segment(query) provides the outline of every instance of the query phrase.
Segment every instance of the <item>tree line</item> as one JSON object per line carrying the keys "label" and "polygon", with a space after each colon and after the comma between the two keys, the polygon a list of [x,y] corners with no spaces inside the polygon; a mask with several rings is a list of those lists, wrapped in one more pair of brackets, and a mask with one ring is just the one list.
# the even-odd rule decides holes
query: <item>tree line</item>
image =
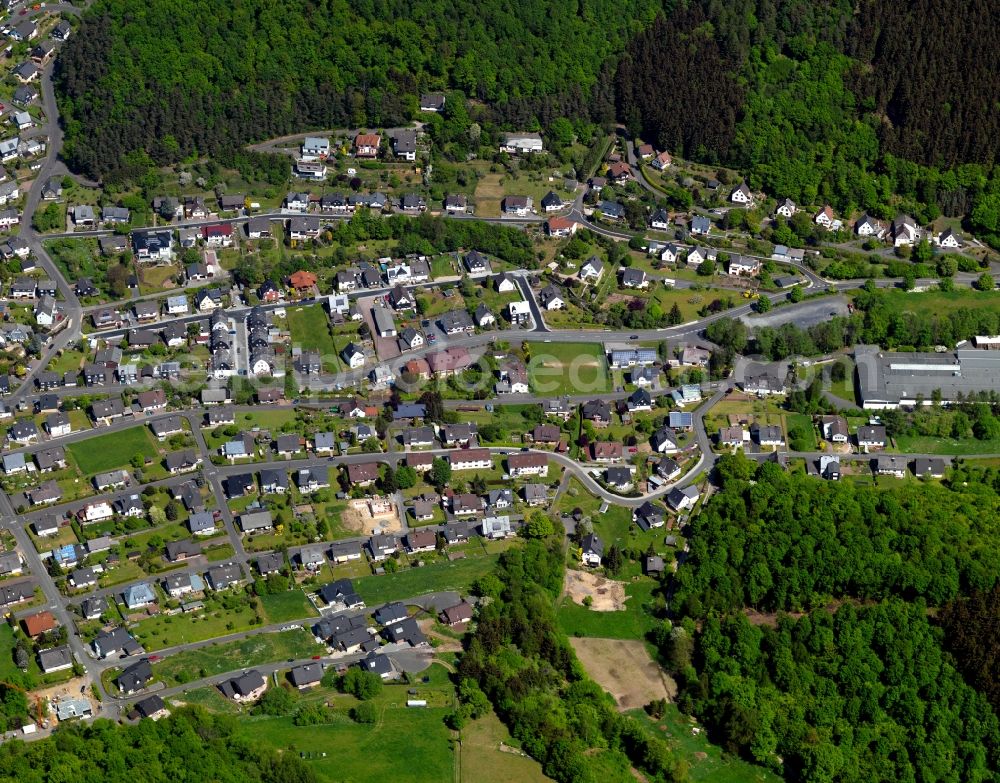
{"label": "tree line", "polygon": [[27,783],[51,783],[68,780],[114,783],[166,783],[216,781],[220,783],[316,783],[316,775],[293,753],[279,754],[240,734],[233,717],[210,714],[201,708],[185,707],[158,721],[145,720],[133,725],[117,725],[107,720],[62,725],[54,736],[30,743],[9,741],[0,746],[0,778]]}

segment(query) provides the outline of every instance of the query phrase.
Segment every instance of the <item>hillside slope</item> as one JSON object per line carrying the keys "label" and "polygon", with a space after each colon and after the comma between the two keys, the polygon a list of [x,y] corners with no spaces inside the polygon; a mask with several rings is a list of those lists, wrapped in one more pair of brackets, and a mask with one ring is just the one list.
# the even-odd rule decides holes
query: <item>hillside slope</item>
{"label": "hillside slope", "polygon": [[59,58],[56,80],[67,128],[67,157],[73,166],[94,177],[113,177],[130,163],[143,163],[142,149],[157,163],[171,162],[194,152],[213,152],[226,146],[316,127],[391,125],[413,116],[421,91],[454,87],[493,106],[592,88],[605,60],[620,53],[630,35],[651,21],[659,4],[654,0],[532,0],[514,5],[496,0],[361,0],[349,3],[344,0],[234,0],[228,4],[199,0],[100,0],[85,14],[80,32],[72,38]]}

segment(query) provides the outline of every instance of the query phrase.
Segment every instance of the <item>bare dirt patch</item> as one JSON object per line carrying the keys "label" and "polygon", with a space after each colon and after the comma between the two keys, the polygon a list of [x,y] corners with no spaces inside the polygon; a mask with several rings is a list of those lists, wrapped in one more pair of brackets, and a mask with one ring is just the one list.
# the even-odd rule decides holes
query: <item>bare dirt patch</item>
{"label": "bare dirt patch", "polygon": [[677,691],[676,684],[650,657],[643,643],[637,640],[620,640],[582,637],[572,637],[570,641],[580,661],[590,676],[614,697],[620,711],[639,708],[651,701],[662,698],[672,701]]}
{"label": "bare dirt patch", "polygon": [[384,504],[380,498],[354,499],[342,513],[341,519],[342,523],[347,529],[369,536],[378,531],[385,533],[398,532],[402,530],[401,523],[396,512],[395,506],[390,499],[385,499]]}
{"label": "bare dirt patch", "polygon": [[584,605],[584,599],[590,597],[592,604],[589,608],[593,611],[605,612],[620,611],[624,610],[626,598],[624,584],[606,578],[598,574],[570,569],[566,573],[564,588],[565,593],[577,604]]}
{"label": "bare dirt patch", "polygon": [[88,674],[53,686],[33,691],[29,701],[29,708],[31,715],[35,716],[35,698],[40,699],[43,703],[47,701],[49,706],[48,719],[53,726],[59,724],[56,715],[56,705],[61,701],[67,699],[83,699],[91,702],[91,707],[96,715],[97,709],[92,702],[90,690],[92,681]]}

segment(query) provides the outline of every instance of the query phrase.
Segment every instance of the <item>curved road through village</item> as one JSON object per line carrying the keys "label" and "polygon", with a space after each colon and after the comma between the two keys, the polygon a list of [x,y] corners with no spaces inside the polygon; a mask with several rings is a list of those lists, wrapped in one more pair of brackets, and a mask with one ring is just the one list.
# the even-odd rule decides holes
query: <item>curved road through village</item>
{"label": "curved road through village", "polygon": [[[81,338],[86,313],[70,284],[46,252],[41,240],[59,236],[98,237],[112,232],[93,231],[41,236],[33,228],[33,217],[41,199],[41,191],[48,178],[68,173],[59,157],[63,140],[49,64],[41,72],[41,100],[46,122],[41,130],[48,137],[47,152],[26,199],[19,232],[48,276],[58,284],[65,321],[10,399],[13,405],[30,395],[36,377],[59,350]],[[447,347],[484,348],[497,339],[554,342],[657,340],[662,341],[689,341],[698,337],[708,324],[722,318],[752,316],[750,303],[681,326],[652,330],[601,330],[550,331],[530,287],[532,272],[520,271],[515,278],[534,315],[533,328],[463,336],[411,352],[393,362],[396,371],[404,361]],[[0,525],[13,535],[45,597],[45,605],[70,632],[69,644],[99,692],[106,717],[118,717],[136,697],[122,698],[106,693],[100,675],[112,666],[122,666],[122,661],[96,661],[88,647],[75,633],[68,601],[57,589],[25,528],[33,519],[53,509],[19,515],[10,497],[0,492]],[[700,456],[681,479],[643,495],[623,496],[607,489],[593,477],[597,467],[585,465],[565,455],[540,450],[597,497],[609,503],[634,508],[648,500],[664,497],[672,488],[686,486],[711,470],[717,459],[704,423],[704,416],[732,387],[727,381],[710,389],[713,393],[695,409],[695,443]],[[250,554],[246,551],[224,497],[222,481],[232,473],[271,467],[289,469],[306,463],[300,460],[284,460],[235,466],[215,466],[201,430],[202,414],[199,410],[141,418],[141,424],[174,415],[183,415],[190,424],[203,463],[205,479],[216,498],[236,561],[246,576],[250,576]],[[29,454],[56,443],[61,445],[134,426],[137,420],[131,419],[9,452]],[[591,223],[585,215],[582,192],[564,215],[609,238],[625,242],[636,235]],[[308,464],[346,465],[377,460],[396,464],[404,456],[390,448],[389,453],[356,455],[308,460]],[[863,285],[864,281],[827,282],[806,266],[789,263],[805,277],[809,288],[843,292]],[[776,311],[792,319],[810,317],[830,307],[829,299],[819,298],[782,306]],[[236,672],[228,672],[160,692],[167,697],[199,685],[215,684]],[[360,383],[368,371],[359,370],[341,375],[336,381],[344,386]],[[539,225],[543,217],[520,219],[493,219],[494,222],[520,226]],[[630,149],[629,161],[639,182],[652,191]],[[305,134],[255,145],[258,150],[278,151],[277,145]],[[191,477],[189,473],[151,483],[173,487]],[[539,402],[547,398],[536,395],[510,395],[509,402]],[[288,667],[287,661],[259,667],[266,675]],[[45,11],[80,12],[75,6],[50,4]],[[233,638],[255,633],[281,632],[277,625],[237,634]],[[88,393],[87,389],[57,389],[54,393],[60,396]],[[200,643],[159,651],[162,656],[197,647]],[[185,570],[204,570],[205,560],[196,557]],[[622,399],[623,393],[588,395],[584,398]],[[219,222],[206,219],[178,224],[193,227]],[[492,447],[491,454],[504,455],[516,450],[509,447]],[[788,299],[788,292],[777,292],[770,297],[777,303]],[[83,502],[56,505],[61,511],[72,510]],[[406,664],[418,669],[422,663],[411,654]],[[278,219],[294,213],[275,211],[265,215]],[[324,660],[343,663],[354,659],[348,655]],[[359,292],[351,296],[372,296],[387,290]],[[101,332],[101,336],[120,336],[125,330]],[[179,319],[183,322],[205,319],[203,314]],[[895,285],[898,281],[878,280],[877,285]],[[109,386],[101,391],[119,391],[122,387]],[[450,596],[438,596],[437,600],[455,600]],[[475,217],[450,216],[456,219],[480,219]],[[247,308],[233,308],[237,316]],[[435,597],[424,597],[429,606]],[[966,282],[971,276],[957,277]]]}

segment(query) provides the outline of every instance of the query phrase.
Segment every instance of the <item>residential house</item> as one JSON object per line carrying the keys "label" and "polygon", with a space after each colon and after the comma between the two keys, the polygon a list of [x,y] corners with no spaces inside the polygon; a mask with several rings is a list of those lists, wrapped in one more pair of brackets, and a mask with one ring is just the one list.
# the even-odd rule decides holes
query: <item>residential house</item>
{"label": "residential house", "polygon": [[220,591],[240,584],[243,580],[243,574],[239,566],[233,562],[229,562],[214,566],[207,571],[207,580],[212,589],[216,591]]}
{"label": "residential house", "polygon": [[616,466],[606,468],[604,472],[604,479],[606,484],[619,491],[626,491],[632,487],[633,481],[634,468],[630,466],[622,467]]}
{"label": "residential house", "polygon": [[650,227],[655,230],[664,231],[668,230],[670,226],[670,220],[668,212],[664,208],[660,208],[653,212],[650,218]]}
{"label": "residential house", "polygon": [[920,239],[921,232],[913,218],[908,215],[900,214],[893,220],[892,227],[892,233],[895,247],[899,247],[905,245],[913,245]]}
{"label": "residential house", "polygon": [[678,438],[675,430],[669,427],[661,427],[653,433],[650,439],[650,445],[654,452],[662,454],[672,454],[678,452],[680,449]]}
{"label": "residential house", "polygon": [[39,666],[43,674],[48,674],[72,668],[74,661],[72,653],[68,645],[64,645],[59,647],[42,650],[39,651],[37,657]]}
{"label": "residential house", "polygon": [[238,703],[249,703],[257,701],[267,689],[267,680],[254,668],[236,677],[225,681],[218,686],[224,696]]}
{"label": "residential house", "polygon": [[548,501],[548,491],[544,484],[539,484],[531,483],[523,486],[521,491],[526,504],[531,507],[545,505]]}
{"label": "residential house", "polygon": [[373,158],[377,157],[380,149],[381,141],[381,135],[361,133],[356,136],[354,140],[354,156],[360,158]]}
{"label": "residential house", "polygon": [[565,302],[561,296],[560,289],[550,283],[538,293],[538,300],[543,309],[551,311],[565,308]]}
{"label": "residential house", "polygon": [[480,524],[480,530],[483,537],[492,540],[506,539],[514,535],[515,531],[512,525],[510,517],[506,515],[488,516],[484,518]]}
{"label": "residential house", "polygon": [[750,432],[752,439],[757,442],[760,446],[767,447],[778,447],[784,445],[784,438],[782,429],[780,425],[771,425],[755,423],[751,425]]}
{"label": "residential house", "polygon": [[375,462],[347,464],[347,476],[351,486],[367,487],[372,486],[379,477],[379,463]]}
{"label": "residential house", "polygon": [[600,441],[593,441],[590,445],[590,454],[593,461],[600,463],[606,463],[620,461],[623,456],[623,446],[620,442]]}
{"label": "residential house", "polygon": [[599,203],[596,209],[604,218],[613,221],[619,221],[624,219],[625,215],[625,209],[621,203],[604,200]]}
{"label": "residential house", "polygon": [[558,211],[564,207],[563,199],[553,191],[549,191],[541,200],[541,205],[545,213],[549,213]]}
{"label": "residential house", "polygon": [[483,500],[477,495],[469,493],[455,493],[450,499],[450,505],[451,513],[455,516],[466,516],[479,514],[483,509]]}
{"label": "residential house", "polygon": [[500,147],[500,152],[506,152],[510,154],[524,154],[539,153],[544,150],[543,142],[540,134],[527,132],[504,133]]}
{"label": "residential house", "polygon": [[632,169],[626,161],[615,161],[608,167],[606,177],[609,181],[618,184],[623,184],[633,179]]}
{"label": "residential house", "polygon": [[444,201],[444,207],[445,211],[451,214],[468,212],[468,198],[463,194],[449,194]]}
{"label": "residential house", "polygon": [[544,477],[548,475],[548,457],[544,454],[522,452],[509,455],[507,459],[508,473],[513,478],[519,478],[525,476],[539,476]]}
{"label": "residential house", "polygon": [[570,218],[560,217],[551,217],[545,223],[545,230],[548,236],[555,238],[563,238],[575,234],[578,224]]}
{"label": "residential house", "polygon": [[700,498],[700,494],[695,486],[689,486],[684,488],[675,488],[669,494],[667,500],[668,504],[677,512],[692,508]]}
{"label": "residential house", "polygon": [[140,609],[155,603],[156,597],[154,592],[148,583],[140,582],[125,588],[122,595],[126,607],[130,610]]}
{"label": "residential house", "polygon": [[501,204],[502,215],[509,216],[525,217],[533,211],[533,202],[532,197],[516,195],[503,197]]}
{"label": "residential house", "polygon": [[776,209],[776,215],[779,215],[789,219],[793,217],[797,210],[796,204],[790,198],[784,198],[778,205]]}
{"label": "residential house", "polygon": [[270,512],[266,510],[240,514],[239,521],[240,528],[243,533],[253,533],[273,529],[273,519]]}
{"label": "residential house", "polygon": [[946,249],[957,249],[961,247],[962,243],[960,237],[953,229],[949,228],[937,235],[934,242],[939,247]]}
{"label": "residential house", "polygon": [[763,397],[776,394],[784,394],[786,390],[784,381],[775,375],[765,371],[756,374],[748,375],[743,382],[744,391],[750,394],[754,394],[759,397]]}
{"label": "residential house", "polygon": [[394,132],[391,139],[394,153],[396,157],[409,161],[415,161],[416,157],[416,144],[417,140],[416,131],[412,129],[402,129]]}
{"label": "residential house", "polygon": [[[709,218],[701,215],[697,215],[692,217],[689,230],[692,235],[701,236],[706,236],[710,234],[712,225]],[[692,258],[689,253],[687,262],[689,266],[692,265]]]}
{"label": "residential house", "polygon": [[898,455],[880,455],[873,461],[876,475],[887,475],[899,478],[905,477],[906,471],[906,457]]}
{"label": "residential house", "polygon": [[604,272],[604,265],[601,259],[596,256],[592,256],[580,267],[578,275],[580,279],[586,281],[594,280],[596,282],[600,280]]}
{"label": "residential house", "polygon": [[870,425],[865,425],[859,426],[857,430],[857,438],[858,446],[866,451],[885,448],[887,441],[886,429],[884,425]]}
{"label": "residential house", "polygon": [[581,408],[581,414],[584,419],[591,421],[596,428],[602,428],[608,426],[611,422],[611,409],[609,404],[602,400],[593,400],[583,404]]}
{"label": "residential house", "polygon": [[730,202],[739,205],[748,205],[753,203],[753,195],[745,180],[733,190],[730,196]]}
{"label": "residential house", "polygon": [[721,427],[718,434],[718,443],[720,447],[733,448],[743,448],[745,441],[749,440],[749,436],[740,425]]}
{"label": "residential house", "polygon": [[446,95],[439,93],[423,94],[420,99],[420,111],[425,112],[441,112],[445,106],[446,100]]}
{"label": "residential house", "polygon": [[[369,538],[366,545],[371,556],[374,561],[379,562],[389,557],[397,551],[399,547],[399,541],[394,536],[383,534],[375,534]],[[378,614],[375,619],[378,620]]]}
{"label": "residential house", "polygon": [[927,478],[940,479],[944,477],[946,468],[944,460],[937,458],[918,458],[914,460],[913,471],[915,476],[922,478]]}
{"label": "residential house", "polygon": [[601,564],[604,551],[604,544],[601,538],[595,533],[590,533],[581,539],[581,562],[585,565],[598,568]]}
{"label": "residential house", "polygon": [[453,471],[470,470],[488,470],[492,468],[493,464],[491,455],[489,449],[483,448],[469,448],[465,449],[458,449],[448,454],[448,459]]}
{"label": "residential house", "polygon": [[470,275],[474,276],[478,276],[489,273],[491,268],[487,257],[475,250],[471,250],[463,256],[463,262]]}
{"label": "residential house", "polygon": [[188,520],[188,526],[191,533],[200,536],[209,536],[214,535],[217,529],[217,523],[213,512],[207,511],[198,511],[191,514]]}
{"label": "residential house", "polygon": [[820,422],[824,439],[834,443],[847,443],[849,440],[849,432],[847,420],[843,416],[836,415],[832,416],[822,416]]}
{"label": "residential house", "polygon": [[885,230],[883,226],[873,217],[866,213],[856,221],[854,229],[856,235],[860,237],[870,237],[881,238]]}
{"label": "residential house", "polygon": [[437,537],[435,532],[430,529],[422,529],[408,532],[405,538],[405,542],[406,548],[409,553],[417,553],[434,551],[436,549]]}
{"label": "residential house", "polygon": [[730,256],[727,269],[727,274],[734,277],[743,276],[755,276],[759,275],[762,265],[759,260],[746,256],[735,254]]}
{"label": "residential house", "polygon": [[669,167],[672,163],[672,157],[668,152],[664,151],[656,155],[652,160],[650,165],[655,169],[659,171],[662,171]]}
{"label": "residential house", "polygon": [[476,325],[480,328],[486,328],[492,326],[496,323],[496,318],[489,309],[485,303],[480,302],[475,311],[473,317]]}

